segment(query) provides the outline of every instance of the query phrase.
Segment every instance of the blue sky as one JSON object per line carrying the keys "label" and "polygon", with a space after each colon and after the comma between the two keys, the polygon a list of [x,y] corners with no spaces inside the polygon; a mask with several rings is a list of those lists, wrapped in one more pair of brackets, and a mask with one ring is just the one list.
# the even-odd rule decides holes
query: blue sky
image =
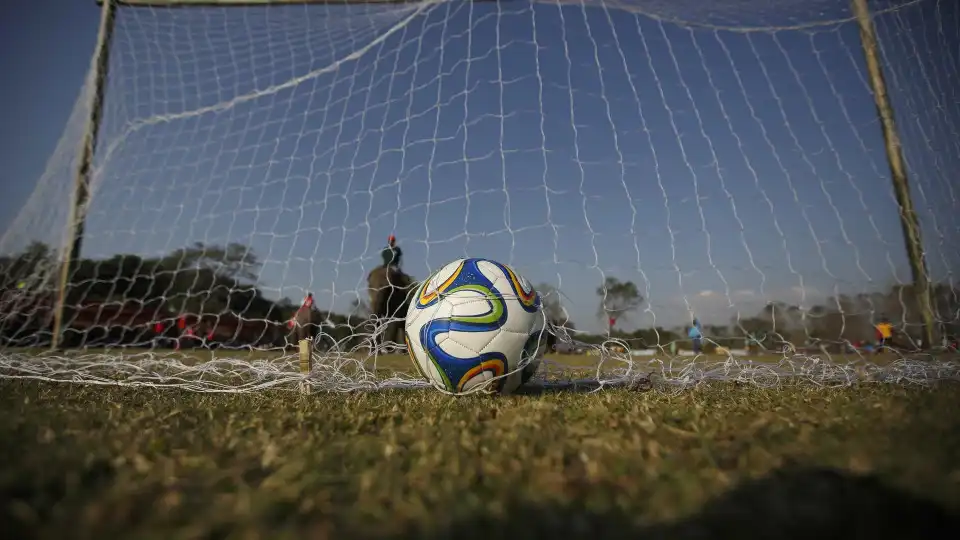
{"label": "blue sky", "polygon": [[[642,15],[593,7],[529,3],[473,4],[456,0],[428,7],[302,7],[258,9],[120,9],[112,52],[111,71],[84,254],[98,257],[120,252],[160,254],[194,241],[249,243],[264,262],[261,284],[270,295],[296,298],[313,290],[320,306],[344,311],[363,285],[388,234],[395,233],[405,253],[405,269],[419,278],[457,256],[484,256],[511,264],[532,281],[559,285],[579,328],[597,329],[595,287],[608,275],[637,282],[649,302],[626,326],[681,325],[695,312],[707,325],[751,315],[772,298],[811,306],[838,291],[855,293],[910,280],[875,108],[867,86],[857,27],[852,22],[793,30],[740,32],[679,26]],[[5,249],[33,238],[53,240],[62,235],[79,123],[68,120],[90,62],[99,14],[94,2],[39,0],[30,11],[3,6],[1,38],[6,49],[23,51],[0,59],[12,85],[3,86],[4,198],[0,200]],[[955,2],[928,0],[878,18],[887,78],[897,111],[933,276],[947,281],[959,262],[956,170],[960,156],[958,10]],[[818,20],[846,17],[844,0]],[[67,144],[54,150],[67,125]]]}

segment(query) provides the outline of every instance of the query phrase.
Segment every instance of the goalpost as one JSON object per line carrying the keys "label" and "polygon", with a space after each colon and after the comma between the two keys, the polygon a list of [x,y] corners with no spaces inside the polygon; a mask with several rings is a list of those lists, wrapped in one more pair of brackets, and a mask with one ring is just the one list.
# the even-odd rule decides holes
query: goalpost
{"label": "goalpost", "polygon": [[859,27],[869,79],[882,129],[886,154],[893,186],[900,212],[900,218],[915,292],[923,325],[923,335],[927,344],[935,344],[936,335],[927,266],[924,259],[922,238],[908,183],[899,136],[894,118],[894,112],[889,99],[880,60],[874,27],[867,4],[867,0],[851,0],[851,5]]}
{"label": "goalpost", "polygon": [[[114,314],[111,324],[131,327],[205,310],[219,322],[230,314],[263,321],[258,344],[276,322],[272,303],[313,293],[327,321],[364,305],[366,278],[387,235],[396,233],[415,278],[460,255],[489,256],[513,264],[533,282],[549,284],[556,316],[573,323],[572,337],[617,332],[626,342],[650,327],[641,345],[655,348],[686,340],[685,328],[698,318],[723,350],[743,348],[735,340],[774,333],[780,342],[852,343],[869,340],[879,319],[890,319],[914,346],[937,347],[960,323],[956,270],[960,225],[951,172],[960,159],[955,87],[960,87],[960,53],[947,46],[960,30],[956,7],[941,0],[880,0],[848,0],[787,1],[765,11],[763,1],[661,2],[638,0],[167,0],[95,0],[101,8],[99,33],[88,78],[61,141],[32,198],[0,240],[0,255],[14,258],[36,240],[57,250],[51,265],[27,266],[34,275],[12,305],[50,305],[51,348],[61,349],[74,319],[93,320],[70,342],[83,345],[112,302],[119,314],[133,297],[150,315]],[[604,321],[626,321],[623,328],[605,329],[594,314],[600,302]],[[6,332],[25,322],[20,312],[3,316]],[[228,268],[229,278],[210,277],[199,268]]]}

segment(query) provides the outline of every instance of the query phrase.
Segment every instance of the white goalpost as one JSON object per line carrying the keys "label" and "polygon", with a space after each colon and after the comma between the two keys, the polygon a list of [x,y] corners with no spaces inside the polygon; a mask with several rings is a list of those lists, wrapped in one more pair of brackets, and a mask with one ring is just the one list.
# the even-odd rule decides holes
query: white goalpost
{"label": "white goalpost", "polygon": [[[960,376],[953,356],[960,331],[960,211],[954,179],[960,164],[960,6],[945,0],[641,0],[99,0],[85,0],[101,13],[97,46],[73,111],[32,195],[0,239],[0,376],[235,392],[273,388],[342,390],[426,385],[404,370],[403,339],[378,349],[391,317],[376,315],[367,280],[391,234],[403,251],[403,270],[418,280],[459,257],[488,257],[511,265],[541,290],[554,339],[541,375],[548,382],[588,379],[593,384],[627,384],[654,371],[667,385],[733,379],[780,385],[788,380],[840,384],[862,379],[922,381]],[[879,353],[886,362],[846,364]],[[295,346],[309,334],[313,354]]]}

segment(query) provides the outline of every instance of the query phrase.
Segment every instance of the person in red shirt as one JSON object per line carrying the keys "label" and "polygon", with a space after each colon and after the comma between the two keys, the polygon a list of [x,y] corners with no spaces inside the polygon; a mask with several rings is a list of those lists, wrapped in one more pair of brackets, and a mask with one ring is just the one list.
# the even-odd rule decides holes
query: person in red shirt
{"label": "person in red shirt", "polygon": [[288,324],[292,331],[295,330],[297,341],[314,337],[316,330],[316,325],[314,322],[314,317],[315,313],[313,309],[314,303],[314,299],[312,293],[308,293],[304,299],[302,304]]}
{"label": "person in red shirt", "polygon": [[198,336],[198,324],[188,324],[185,316],[181,316],[178,320],[177,325],[181,332],[180,336],[176,340],[175,348],[178,350],[183,347],[187,347],[192,348],[204,345],[205,341],[202,336]]}

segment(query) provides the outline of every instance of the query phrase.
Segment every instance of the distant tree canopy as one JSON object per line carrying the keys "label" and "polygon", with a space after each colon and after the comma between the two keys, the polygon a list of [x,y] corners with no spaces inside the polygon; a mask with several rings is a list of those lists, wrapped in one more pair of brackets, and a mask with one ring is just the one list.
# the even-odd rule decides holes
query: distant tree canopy
{"label": "distant tree canopy", "polygon": [[5,290],[16,288],[21,284],[31,288],[39,288],[39,284],[35,283],[37,279],[49,275],[54,268],[55,255],[48,246],[40,242],[32,242],[20,253],[13,256],[0,256],[0,289]]}
{"label": "distant tree canopy", "polygon": [[218,314],[227,312],[242,313],[248,318],[279,320],[286,316],[286,305],[266,299],[256,285],[260,263],[255,253],[248,247],[237,244],[229,244],[224,247],[197,243],[189,247],[178,249],[165,256],[154,258],[143,258],[137,255],[123,254],[104,260],[82,259],[73,273],[68,303],[134,300],[145,302],[161,300],[172,310],[177,312]]}
{"label": "distant tree canopy", "polygon": [[[160,257],[147,258],[131,254],[118,254],[103,260],[80,259],[70,278],[68,304],[138,301],[142,303],[163,302],[168,309],[174,312],[216,314],[229,312],[242,313],[245,317],[281,321],[297,308],[287,298],[275,302],[264,297],[256,283],[261,264],[255,253],[247,246],[233,243],[221,246],[196,243]],[[18,288],[25,280],[32,289],[56,290],[56,262],[52,250],[40,243],[33,243],[17,256],[0,258],[3,290]],[[46,282],[43,287],[37,287],[38,278]]]}
{"label": "distant tree canopy", "polygon": [[622,282],[613,276],[608,276],[602,285],[595,290],[600,299],[598,314],[610,321],[611,329],[618,321],[639,308],[645,300],[634,283],[630,281]]}
{"label": "distant tree canopy", "polygon": [[[917,303],[917,297],[911,285],[896,285],[886,291],[853,295],[841,295],[829,298],[823,305],[816,305],[807,310],[781,302],[770,302],[754,317],[732,321],[732,326],[742,332],[756,335],[775,334],[792,343],[801,343],[808,339],[827,341],[873,341],[875,337],[875,325],[882,318],[886,318],[896,325],[903,327],[910,338],[914,340],[920,339],[922,318]],[[940,326],[937,331],[955,336],[960,330],[960,291],[946,284],[939,283],[933,285],[931,292],[933,300],[935,316]]]}

